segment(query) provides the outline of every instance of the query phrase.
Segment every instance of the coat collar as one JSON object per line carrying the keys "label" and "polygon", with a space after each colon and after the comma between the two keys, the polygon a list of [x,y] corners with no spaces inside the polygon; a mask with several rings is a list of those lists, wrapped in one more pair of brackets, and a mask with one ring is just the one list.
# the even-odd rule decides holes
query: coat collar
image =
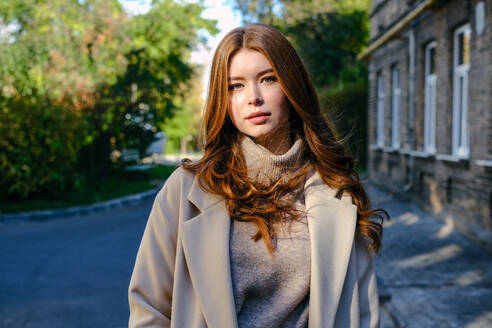
{"label": "coat collar", "polygon": [[[329,323],[333,324],[348,266],[356,224],[356,206],[352,204],[350,196],[345,196],[340,200],[335,197],[335,190],[325,184],[317,172],[305,182],[305,202],[308,220],[311,248],[311,283],[309,313],[309,326],[320,327],[329,327]],[[185,254],[192,282],[208,326],[213,327],[237,327],[237,318],[233,293],[229,253],[230,220],[223,198],[203,191],[195,177],[187,198],[202,212],[197,216],[182,223],[181,234]]]}
{"label": "coat collar", "polygon": [[217,195],[210,193],[206,192],[201,188],[200,183],[198,179],[195,174],[195,176],[189,192],[186,198],[191,202],[202,212],[222,201],[223,201],[223,198]]}

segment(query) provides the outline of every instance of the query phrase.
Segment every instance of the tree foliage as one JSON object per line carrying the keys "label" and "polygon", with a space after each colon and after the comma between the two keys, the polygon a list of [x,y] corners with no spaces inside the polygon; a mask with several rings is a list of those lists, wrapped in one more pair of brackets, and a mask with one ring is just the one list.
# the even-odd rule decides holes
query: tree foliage
{"label": "tree foliage", "polygon": [[200,18],[203,7],[199,4],[190,4],[169,0],[154,0],[150,12],[132,17],[126,14],[117,0],[13,0],[0,2],[0,98],[0,130],[3,140],[0,144],[0,197],[27,197],[33,193],[71,188],[84,181],[81,173],[98,175],[105,174],[110,168],[109,154],[113,149],[136,148],[143,151],[152,140],[157,128],[167,119],[171,117],[179,106],[194,70],[189,61],[191,51],[204,40],[198,35],[204,30],[216,34],[215,22]]}
{"label": "tree foliage", "polygon": [[323,13],[331,12],[344,13],[349,13],[353,11],[369,11],[371,2],[368,0],[229,0],[235,10],[241,14],[243,23],[261,22],[273,25],[277,25],[281,21],[289,25]]}
{"label": "tree foliage", "polygon": [[366,78],[365,64],[356,60],[356,56],[368,41],[367,13],[359,10],[348,13],[328,12],[319,14],[296,22],[291,25],[280,26],[296,46],[310,71],[315,85],[319,87],[337,87],[345,83],[353,83]]}
{"label": "tree foliage", "polygon": [[82,175],[73,169],[77,161],[77,154],[81,147],[87,134],[87,124],[81,118],[80,113],[68,111],[60,105],[54,105],[48,101],[29,97],[17,98],[0,98],[0,196],[4,197],[8,195],[24,198],[33,195],[42,193],[56,197],[69,187],[80,185],[83,181]]}
{"label": "tree foliage", "polygon": [[167,139],[166,144],[166,153],[170,153],[185,152],[191,150],[197,150],[198,146],[198,137],[204,104],[202,94],[201,70],[197,70],[194,75],[189,86],[187,86],[187,96],[179,99],[178,109],[173,117],[167,119],[162,123],[161,128],[166,134]]}

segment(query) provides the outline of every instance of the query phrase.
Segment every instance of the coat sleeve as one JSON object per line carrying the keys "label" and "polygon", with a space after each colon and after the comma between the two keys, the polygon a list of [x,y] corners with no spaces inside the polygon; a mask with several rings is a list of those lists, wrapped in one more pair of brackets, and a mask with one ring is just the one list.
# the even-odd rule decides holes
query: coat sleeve
{"label": "coat sleeve", "polygon": [[180,185],[177,181],[179,173],[174,172],[155,198],[151,212],[147,222],[139,248],[130,282],[128,293],[130,313],[129,322],[129,327],[170,327],[173,281],[176,251],[177,229],[181,194]]}
{"label": "coat sleeve", "polygon": [[379,327],[379,298],[376,280],[374,260],[374,254],[367,249],[368,243],[363,236],[357,234],[356,239],[357,268],[358,280],[359,303],[360,319],[360,328],[368,328]]}

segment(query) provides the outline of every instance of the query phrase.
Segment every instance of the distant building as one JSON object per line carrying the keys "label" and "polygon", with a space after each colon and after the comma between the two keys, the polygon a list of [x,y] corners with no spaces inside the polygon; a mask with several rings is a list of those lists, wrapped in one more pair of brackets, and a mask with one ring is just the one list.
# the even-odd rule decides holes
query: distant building
{"label": "distant building", "polygon": [[369,134],[368,170],[371,181],[395,193],[408,196],[427,210],[453,225],[476,240],[482,241],[492,249],[492,0],[374,0],[370,16],[371,38],[368,48],[358,56],[369,60],[369,106],[368,110]]}

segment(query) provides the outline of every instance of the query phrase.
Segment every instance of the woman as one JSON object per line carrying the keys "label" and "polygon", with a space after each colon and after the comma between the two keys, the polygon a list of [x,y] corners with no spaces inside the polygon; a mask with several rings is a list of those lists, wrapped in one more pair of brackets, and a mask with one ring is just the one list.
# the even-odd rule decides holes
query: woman
{"label": "woman", "polygon": [[173,174],[156,197],[139,249],[129,289],[130,327],[374,327],[378,325],[378,299],[372,254],[380,248],[382,223],[373,221],[370,217],[382,218],[383,210],[370,210],[370,203],[355,170],[353,161],[321,114],[316,94],[304,65],[289,41],[274,28],[261,24],[233,29],[219,44],[213,60],[204,123],[206,141],[203,158],[195,163],[186,160]]}

